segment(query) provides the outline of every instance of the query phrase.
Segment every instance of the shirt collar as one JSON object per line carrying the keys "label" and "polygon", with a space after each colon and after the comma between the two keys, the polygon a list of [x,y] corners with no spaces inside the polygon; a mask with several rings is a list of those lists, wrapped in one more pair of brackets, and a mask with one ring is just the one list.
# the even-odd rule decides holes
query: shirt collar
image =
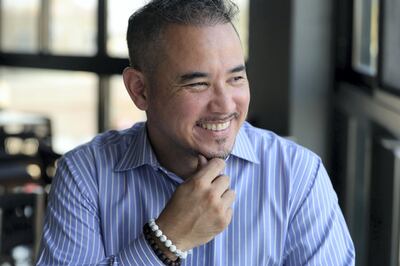
{"label": "shirt collar", "polygon": [[118,172],[136,168],[143,165],[149,165],[155,167],[155,168],[160,166],[158,161],[150,144],[147,134],[146,123],[141,123],[134,126],[131,130],[137,130],[137,134],[134,134],[127,148],[119,161],[114,169],[114,170]]}
{"label": "shirt collar", "polygon": [[[133,135],[131,142],[125,151],[123,155],[119,161],[114,169],[117,172],[133,169],[146,164],[156,168],[161,167],[155,155],[148,138],[145,122],[139,125],[135,126],[130,130],[137,130],[137,133]],[[259,164],[259,160],[256,155],[253,146],[250,141],[249,137],[246,132],[245,127],[246,126],[242,126],[239,131],[235,141],[234,147],[231,153],[231,155],[248,161],[254,163]]]}
{"label": "shirt collar", "polygon": [[236,138],[235,142],[231,155],[235,156],[253,163],[259,164],[260,162],[255,152],[255,146],[256,145],[252,144],[246,131],[246,127],[247,128],[252,126],[246,122],[244,122],[244,123],[240,129]]}

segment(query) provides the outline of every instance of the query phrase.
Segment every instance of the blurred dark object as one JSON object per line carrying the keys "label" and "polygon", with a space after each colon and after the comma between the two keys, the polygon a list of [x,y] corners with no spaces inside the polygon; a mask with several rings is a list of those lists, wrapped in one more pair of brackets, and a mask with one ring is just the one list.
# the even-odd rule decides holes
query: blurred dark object
{"label": "blurred dark object", "polygon": [[52,143],[51,124],[50,119],[42,116],[22,113],[14,113],[3,111],[0,114],[0,186],[5,187],[11,187],[24,184],[28,182],[34,182],[43,185],[50,184],[55,171],[55,164],[60,155],[54,152],[52,148]]}
{"label": "blurred dark object", "polygon": [[0,111],[0,118],[0,265],[6,264],[13,265],[32,265],[39,244],[43,222],[46,196],[45,189],[50,184],[56,168],[56,161],[61,156],[53,151],[52,146],[51,122],[48,118],[37,115]]}
{"label": "blurred dark object", "polygon": [[31,254],[36,254],[39,244],[42,229],[45,205],[45,195],[44,191],[40,186],[36,186],[36,190],[35,193],[18,193],[2,195],[0,197],[0,263],[9,262],[16,265],[18,261],[35,261]]}

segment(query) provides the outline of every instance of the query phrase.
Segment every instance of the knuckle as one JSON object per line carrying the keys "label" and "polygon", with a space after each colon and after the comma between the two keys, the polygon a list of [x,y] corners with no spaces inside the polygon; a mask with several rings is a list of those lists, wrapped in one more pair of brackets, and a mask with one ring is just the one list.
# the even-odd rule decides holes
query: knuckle
{"label": "knuckle", "polygon": [[205,190],[207,187],[207,183],[203,180],[205,179],[198,178],[193,181],[193,189],[196,190]]}
{"label": "knuckle", "polygon": [[213,184],[217,183],[219,185],[217,186],[229,188],[230,184],[230,179],[229,177],[224,175],[221,175],[217,177],[213,182]]}
{"label": "knuckle", "polygon": [[237,198],[236,197],[236,192],[232,190],[229,190],[228,192],[230,197],[233,199]]}
{"label": "knuckle", "polygon": [[207,192],[206,197],[208,204],[214,209],[216,209],[217,208],[219,204],[218,203],[218,198],[216,194],[212,191],[211,190]]}
{"label": "knuckle", "polygon": [[222,176],[221,176],[223,180],[225,185],[229,186],[230,184],[230,177],[229,177],[225,175],[224,175]]}

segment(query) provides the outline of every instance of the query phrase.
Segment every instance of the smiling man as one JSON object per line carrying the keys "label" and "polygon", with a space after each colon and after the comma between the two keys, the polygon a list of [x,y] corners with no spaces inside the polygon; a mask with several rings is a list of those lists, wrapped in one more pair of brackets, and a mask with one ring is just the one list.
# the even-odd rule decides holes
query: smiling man
{"label": "smiling man", "polygon": [[100,135],[90,142],[69,152],[60,160],[50,196],[38,265],[293,265],[354,265],[354,248],[328,176],[319,158],[311,152],[266,130],[258,129],[245,122],[250,99],[249,87],[241,43],[232,22],[238,8],[230,1],[216,0],[154,0],[130,17],[127,36],[131,66],[124,70],[123,75],[126,88],[135,105],[147,113],[147,123],[139,123],[124,131],[111,131]]}

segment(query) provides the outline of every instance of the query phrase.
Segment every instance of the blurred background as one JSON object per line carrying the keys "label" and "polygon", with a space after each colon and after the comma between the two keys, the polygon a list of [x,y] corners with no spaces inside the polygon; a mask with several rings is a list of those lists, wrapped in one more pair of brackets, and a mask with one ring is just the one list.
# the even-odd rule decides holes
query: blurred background
{"label": "blurred background", "polygon": [[[248,120],[255,125],[291,138],[320,155],[329,172],[356,247],[358,265],[400,265],[400,49],[400,0],[284,0],[276,1],[254,0],[235,0],[241,11],[236,23],[245,51],[252,98]],[[145,4],[146,0],[0,0],[0,265],[32,265],[39,244],[47,196],[57,165],[57,159],[68,150],[93,138],[97,133],[112,129],[121,129],[129,127],[136,122],[146,120],[146,116],[134,106],[124,88],[120,72],[128,65],[125,36],[129,15]]]}

